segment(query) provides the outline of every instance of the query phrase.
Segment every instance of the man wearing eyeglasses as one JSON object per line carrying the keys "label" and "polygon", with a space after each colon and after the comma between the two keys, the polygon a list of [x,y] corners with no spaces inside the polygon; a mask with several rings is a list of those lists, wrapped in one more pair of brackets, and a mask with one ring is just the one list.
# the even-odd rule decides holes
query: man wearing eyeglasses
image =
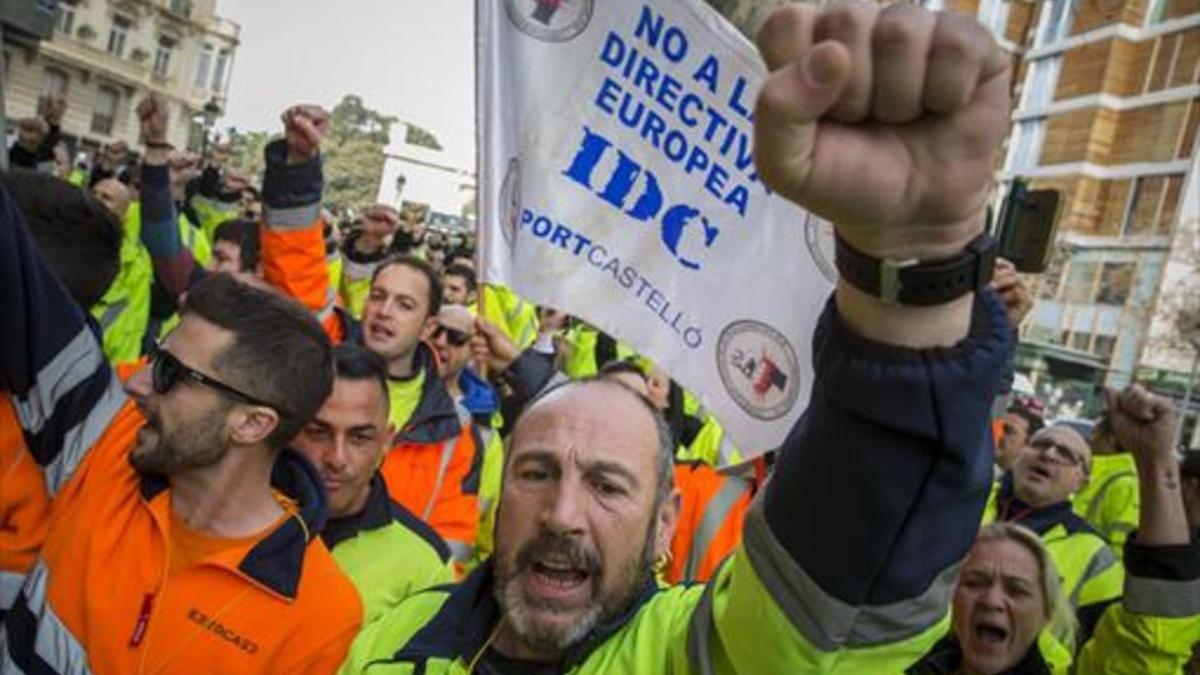
{"label": "man wearing eyeglasses", "polygon": [[1066,425],[1056,425],[1038,431],[1013,455],[1011,470],[1002,479],[984,517],[985,523],[997,520],[1015,522],[1027,527],[1039,534],[1051,555],[1062,579],[1062,585],[1076,612],[1079,623],[1077,644],[1081,646],[1090,636],[1106,607],[1121,598],[1125,572],[1114,550],[1094,528],[1073,512],[1071,498],[1088,483],[1092,458],[1091,447],[1078,432]]}
{"label": "man wearing eyeglasses", "polygon": [[174,673],[186,668],[226,673],[299,672],[330,673],[337,669],[362,621],[359,596],[318,537],[325,520],[325,500],[312,466],[284,447],[328,395],[333,375],[328,339],[314,318],[284,298],[244,285],[223,274],[193,286],[179,325],[152,360],[123,390],[102,355],[97,335],[35,248],[8,194],[0,189],[0,313],[5,319],[4,349],[0,349],[0,389],[11,393],[28,448],[55,494],[44,545],[0,631],[0,672]]}

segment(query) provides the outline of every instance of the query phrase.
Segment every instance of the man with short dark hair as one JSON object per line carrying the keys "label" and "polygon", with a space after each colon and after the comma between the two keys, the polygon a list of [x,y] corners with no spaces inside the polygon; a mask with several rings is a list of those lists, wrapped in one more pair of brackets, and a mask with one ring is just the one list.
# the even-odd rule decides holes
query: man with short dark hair
{"label": "man with short dark hair", "polygon": [[387,422],[388,402],[386,364],[378,354],[354,345],[339,345],[334,348],[335,376],[332,394],[292,442],[295,448],[315,465],[328,495],[330,520],[321,537],[339,565],[355,584],[364,605],[364,623],[368,623],[416,591],[453,580],[448,564],[450,551],[435,531],[391,497],[377,469],[394,431]]}
{"label": "man with short dark hair", "polygon": [[1046,425],[1040,416],[1025,404],[1019,401],[1014,401],[1009,407],[1006,413],[1000,419],[1002,427],[1002,433],[996,447],[996,464],[1003,471],[1010,469],[1016,458],[1030,437],[1042,429]]}
{"label": "man with short dark hair", "polygon": [[25,436],[55,500],[44,545],[0,631],[0,672],[129,672],[176,669],[189,662],[225,673],[334,672],[361,623],[361,605],[354,590],[317,536],[324,524],[324,496],[310,465],[284,446],[327,397],[333,375],[328,341],[318,324],[292,301],[242,285],[222,274],[193,287],[179,327],[124,392],[102,356],[96,334],[56,282],[31,241],[6,192],[0,191],[0,313],[6,317],[6,348],[0,351],[0,387],[12,395]]}
{"label": "man with short dark hair", "polygon": [[258,248],[258,223],[243,219],[230,219],[217,226],[213,236],[212,257],[208,267],[209,271],[234,274],[243,273],[261,275]]}
{"label": "man with short dark hair", "polygon": [[476,284],[475,273],[472,268],[461,264],[449,264],[442,273],[443,287],[443,301],[448,304],[468,306],[475,302]]}

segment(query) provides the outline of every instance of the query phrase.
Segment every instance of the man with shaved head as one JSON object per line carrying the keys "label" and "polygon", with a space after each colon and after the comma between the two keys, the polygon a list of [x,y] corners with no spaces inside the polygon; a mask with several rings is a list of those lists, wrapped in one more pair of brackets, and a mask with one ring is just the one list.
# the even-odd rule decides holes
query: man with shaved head
{"label": "man with shaved head", "polygon": [[[768,71],[753,114],[755,167],[769,189],[834,223],[844,272],[811,340],[814,377],[807,411],[782,444],[772,480],[757,495],[745,518],[743,540],[707,583],[661,588],[653,572],[666,566],[680,507],[671,469],[675,446],[662,416],[637,392],[616,381],[590,380],[563,385],[535,400],[516,419],[505,457],[493,555],[457,585],[416,594],[369,626],[357,639],[343,672],[374,675],[647,674],[902,673],[942,637],[956,566],[972,545],[991,480],[991,408],[1004,374],[1012,333],[1004,307],[989,285],[994,244],[982,233],[997,151],[1009,122],[1008,60],[981,25],[962,15],[931,13],[912,5],[790,3],[776,10],[759,31],[759,46]],[[877,284],[882,261],[903,261],[935,279],[946,266],[971,268],[959,278],[908,282],[894,295]],[[781,307],[794,301],[780,291]]]}
{"label": "man with shaved head", "polygon": [[1088,442],[1074,429],[1065,425],[1054,425],[1036,432],[1025,445],[1013,452],[1010,472],[1003,477],[985,516],[985,521],[997,520],[1015,522],[1030,528],[1039,535],[1053,558],[1063,581],[1063,587],[1076,612],[1080,627],[1078,644],[1082,645],[1090,635],[1105,608],[1122,597],[1124,571],[1115,551],[1093,527],[1073,512],[1071,498],[1088,484],[1093,453]]}

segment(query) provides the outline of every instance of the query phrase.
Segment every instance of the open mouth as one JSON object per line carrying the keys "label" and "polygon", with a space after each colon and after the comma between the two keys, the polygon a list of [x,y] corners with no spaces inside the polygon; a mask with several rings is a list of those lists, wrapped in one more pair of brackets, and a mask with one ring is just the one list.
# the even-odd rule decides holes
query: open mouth
{"label": "open mouth", "polygon": [[973,625],[973,629],[974,640],[978,645],[995,648],[1000,648],[1006,643],[1009,633],[1005,627],[994,621],[980,620]]}
{"label": "open mouth", "polygon": [[1041,479],[1048,480],[1052,478],[1051,472],[1045,467],[1041,465],[1035,465],[1030,469],[1031,476]]}
{"label": "open mouth", "polygon": [[382,325],[377,323],[372,323],[367,326],[368,335],[375,339],[382,340],[387,340],[394,337],[394,332]]}
{"label": "open mouth", "polygon": [[566,560],[547,558],[533,561],[529,564],[527,576],[528,586],[534,595],[547,599],[573,599],[590,592],[590,584],[593,575],[589,570],[572,564]]}

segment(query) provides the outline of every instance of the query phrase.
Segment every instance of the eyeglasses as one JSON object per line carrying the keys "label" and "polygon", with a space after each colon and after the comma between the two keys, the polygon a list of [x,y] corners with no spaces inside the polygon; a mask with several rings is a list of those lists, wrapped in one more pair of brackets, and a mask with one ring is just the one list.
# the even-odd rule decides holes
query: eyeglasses
{"label": "eyeglasses", "polygon": [[1054,461],[1074,467],[1085,466],[1084,458],[1074,450],[1064,445],[1059,444],[1048,438],[1041,438],[1030,442],[1029,446],[1041,453],[1049,452]]}
{"label": "eyeglasses", "polygon": [[165,395],[184,379],[219,392],[231,399],[242,403],[272,408],[281,414],[288,414],[280,407],[244,393],[233,387],[208,376],[183,364],[179,359],[165,349],[157,348],[151,356],[152,386],[157,393]]}
{"label": "eyeglasses", "polygon": [[471,340],[471,335],[467,333],[443,326],[439,325],[433,335],[434,340],[438,338],[444,334],[448,342],[451,346],[460,347],[464,346]]}

